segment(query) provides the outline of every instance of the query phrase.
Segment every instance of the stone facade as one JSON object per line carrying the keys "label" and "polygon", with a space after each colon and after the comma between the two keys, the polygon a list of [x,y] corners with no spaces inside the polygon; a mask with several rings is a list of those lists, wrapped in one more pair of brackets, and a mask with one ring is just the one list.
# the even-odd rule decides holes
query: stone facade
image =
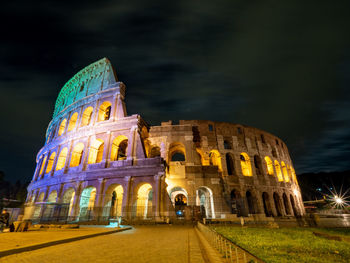
{"label": "stone facade", "polygon": [[304,214],[304,209],[296,176],[286,145],[277,137],[255,128],[230,123],[194,120],[181,120],[176,126],[170,121],[151,127],[138,115],[127,116],[124,100],[125,94],[125,85],[117,79],[115,72],[108,59],[103,59],[88,66],[74,76],[62,89],[57,99],[53,118],[48,127],[46,135],[46,143],[37,155],[37,166],[31,183],[28,187],[26,218],[67,218],[72,221],[99,220],[109,220],[120,216],[127,220],[163,220],[178,218],[204,218],[233,220],[240,216],[262,221],[275,217],[291,217]]}

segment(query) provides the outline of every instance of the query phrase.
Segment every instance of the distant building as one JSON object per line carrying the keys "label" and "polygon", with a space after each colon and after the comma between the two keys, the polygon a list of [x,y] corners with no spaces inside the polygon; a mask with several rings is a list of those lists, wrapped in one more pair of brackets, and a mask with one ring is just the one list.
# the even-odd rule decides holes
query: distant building
{"label": "distant building", "polygon": [[35,220],[105,221],[122,216],[124,220],[148,220],[163,221],[179,218],[191,219],[196,218],[235,220],[241,216],[260,221],[272,220],[273,217],[291,217],[304,214],[304,208],[294,169],[286,145],[278,138],[259,129],[230,123],[194,120],[180,120],[178,125],[173,125],[171,121],[164,122],[159,126],[150,126],[138,115],[127,116],[125,101],[125,85],[117,79],[115,72],[109,60],[104,58],[86,67],[71,78],[62,89],[57,99],[53,116],[46,133],[46,143],[37,155],[37,164],[33,179],[28,188],[27,207],[25,217]]}

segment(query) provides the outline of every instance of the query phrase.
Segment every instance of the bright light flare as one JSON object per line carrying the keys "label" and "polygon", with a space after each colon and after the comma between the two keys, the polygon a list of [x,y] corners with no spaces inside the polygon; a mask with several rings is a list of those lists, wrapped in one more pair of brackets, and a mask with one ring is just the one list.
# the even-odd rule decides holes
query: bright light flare
{"label": "bright light flare", "polygon": [[[327,196],[327,200],[330,201],[332,208],[342,209],[348,206],[349,206],[349,202],[350,201],[346,200],[350,198],[350,196],[347,196],[347,192],[348,193],[350,189],[348,189],[343,193],[341,192],[342,188],[338,194],[336,191],[336,190],[331,191],[330,188],[328,188],[331,193],[332,194]],[[332,187],[331,189],[333,189]]]}

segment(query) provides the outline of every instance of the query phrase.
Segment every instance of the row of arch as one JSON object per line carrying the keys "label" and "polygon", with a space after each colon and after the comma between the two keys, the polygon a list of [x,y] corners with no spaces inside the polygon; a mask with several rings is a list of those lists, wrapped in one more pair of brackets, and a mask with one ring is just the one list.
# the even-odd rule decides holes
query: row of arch
{"label": "row of arch", "polygon": [[[268,175],[274,176],[276,174],[278,181],[282,182],[283,181],[288,182],[292,179],[296,184],[297,182],[295,171],[293,167],[287,164],[283,161],[281,161],[281,165],[277,160],[272,161],[270,157],[266,156],[264,158],[266,170]],[[178,143],[177,143],[171,145],[169,149],[169,161],[185,161],[186,159],[184,148],[184,146]],[[248,154],[244,152],[240,153],[240,163],[242,174],[245,176],[253,176],[253,172],[250,158]],[[221,156],[218,150],[212,150],[209,154],[209,165],[218,166],[218,170],[222,172],[222,165]],[[226,153],[225,157],[226,161],[227,175],[235,175],[235,170],[234,159],[231,153]],[[256,173],[258,176],[264,174],[262,161],[259,155],[254,155],[254,160],[253,158]],[[203,152],[199,149],[196,150],[199,155],[203,166],[206,162],[203,156]]]}
{"label": "row of arch", "polygon": [[[43,175],[48,173],[52,171],[56,159],[57,159],[55,171],[63,170],[66,165],[67,160],[68,156],[68,148],[64,147],[59,154],[57,158],[55,151],[51,153],[48,159],[46,155],[39,163],[40,167],[38,174],[35,179],[36,179],[40,176],[43,177]],[[125,160],[127,156],[128,139],[125,135],[120,135],[114,139],[111,146],[110,155],[110,160],[113,161]],[[88,164],[92,164],[101,162],[103,158],[104,148],[104,141],[101,139],[96,139],[91,143],[88,158]],[[71,152],[69,167],[74,167],[78,166],[82,163],[82,159],[84,150],[84,144],[80,142],[75,144]]]}
{"label": "row of arch", "polygon": [[[57,136],[61,136],[67,129],[67,132],[74,130],[77,125],[78,119],[78,112],[74,112],[70,117],[69,121],[65,118],[61,121],[58,127],[57,134]],[[99,122],[109,120],[111,115],[111,109],[112,105],[110,101],[105,101],[99,106],[97,120]],[[93,110],[93,106],[89,106],[83,111],[80,122],[80,127],[82,127],[90,125],[92,117]],[[56,136],[56,128],[54,128],[49,135],[47,141],[51,141],[49,140]]]}
{"label": "row of arch", "polygon": [[[272,193],[272,200],[267,192],[263,192],[260,197],[262,201],[264,212],[267,217],[276,216],[292,215],[297,216],[301,215],[301,213],[297,203],[298,198],[290,194],[283,193],[282,197],[276,192]],[[236,190],[232,190],[231,195],[232,209],[232,213],[237,214],[237,216],[247,216],[247,214],[254,214],[258,213],[257,202],[258,204],[258,197],[253,195],[251,191],[246,191],[245,196],[241,197],[240,193]],[[247,205],[249,207],[244,207]]]}

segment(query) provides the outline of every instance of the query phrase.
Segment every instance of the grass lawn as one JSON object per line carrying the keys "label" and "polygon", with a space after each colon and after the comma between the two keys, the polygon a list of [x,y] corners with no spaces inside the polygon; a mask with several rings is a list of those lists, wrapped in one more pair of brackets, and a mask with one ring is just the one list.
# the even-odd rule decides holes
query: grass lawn
{"label": "grass lawn", "polygon": [[318,237],[313,234],[313,231],[326,233],[332,235],[337,235],[343,237],[349,237],[350,233],[349,229],[330,229],[308,228],[283,228],[277,229],[252,227],[244,228],[233,226],[212,226],[216,231],[253,254],[267,262],[276,263],[289,262],[287,263],[299,262],[332,263],[339,262],[350,263],[350,242],[342,241],[329,240],[322,237]]}

